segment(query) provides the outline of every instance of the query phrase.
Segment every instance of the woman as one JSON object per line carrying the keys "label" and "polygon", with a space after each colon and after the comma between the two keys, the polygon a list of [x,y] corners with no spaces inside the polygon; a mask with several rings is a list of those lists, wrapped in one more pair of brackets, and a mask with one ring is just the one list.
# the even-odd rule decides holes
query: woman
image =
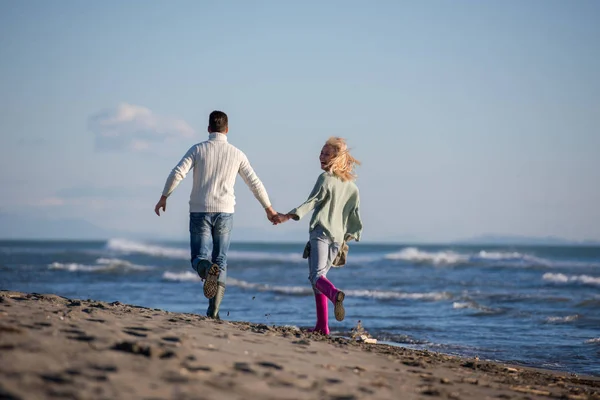
{"label": "woman", "polygon": [[334,304],[334,313],[337,320],[342,321],[346,315],[343,303],[345,294],[336,288],[326,276],[344,243],[350,240],[359,241],[362,230],[362,224],[359,211],[359,190],[355,183],[356,176],[353,171],[355,166],[361,164],[349,154],[345,140],[338,137],[330,137],[323,147],[320,156],[321,168],[325,171],[319,176],[315,185],[307,200],[301,205],[286,214],[280,214],[274,219],[276,224],[293,219],[297,221],[314,209],[310,224],[309,233],[309,278],[315,294],[317,322],[313,331],[329,335],[327,298]]}

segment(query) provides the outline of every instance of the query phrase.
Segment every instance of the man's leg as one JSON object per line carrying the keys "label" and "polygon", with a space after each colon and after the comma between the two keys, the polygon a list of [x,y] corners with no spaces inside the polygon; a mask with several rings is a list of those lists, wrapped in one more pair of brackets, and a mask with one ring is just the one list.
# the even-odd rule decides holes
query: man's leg
{"label": "man's leg", "polygon": [[219,282],[225,284],[226,280],[227,266],[227,253],[229,249],[232,229],[233,229],[233,213],[218,213],[213,221],[213,227],[212,236],[213,240],[212,261],[219,266],[220,271]]}
{"label": "man's leg", "polygon": [[226,283],[227,267],[227,253],[230,245],[231,233],[233,226],[233,214],[227,213],[218,213],[213,220],[213,229],[212,234],[213,239],[212,262],[218,265],[220,271],[218,281],[217,294],[209,303],[208,316],[214,318],[219,318],[219,308],[224,295]]}
{"label": "man's leg", "polygon": [[191,261],[192,267],[202,279],[206,279],[206,270],[212,264],[210,258],[210,246],[212,242],[212,229],[208,215],[205,213],[190,213],[190,239]]}

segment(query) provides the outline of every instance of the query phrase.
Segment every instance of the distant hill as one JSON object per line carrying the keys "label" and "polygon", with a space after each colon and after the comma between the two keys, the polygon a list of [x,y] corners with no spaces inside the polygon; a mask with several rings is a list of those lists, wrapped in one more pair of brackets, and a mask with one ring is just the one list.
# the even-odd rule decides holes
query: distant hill
{"label": "distant hill", "polygon": [[458,240],[451,243],[458,244],[467,245],[471,244],[476,245],[525,245],[564,246],[574,246],[578,245],[587,246],[596,246],[600,245],[600,242],[588,240],[589,241],[575,241],[551,236],[543,237],[533,237],[517,235],[503,235],[488,234],[479,236],[471,238]]}

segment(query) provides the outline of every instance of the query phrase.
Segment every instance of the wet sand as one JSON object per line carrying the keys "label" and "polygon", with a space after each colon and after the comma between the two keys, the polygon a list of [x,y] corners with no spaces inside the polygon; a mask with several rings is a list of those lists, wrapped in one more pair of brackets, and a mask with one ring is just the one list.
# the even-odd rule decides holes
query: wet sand
{"label": "wet sand", "polygon": [[0,291],[0,399],[338,399],[572,399],[600,399],[600,378],[507,365],[379,344],[365,344],[350,339],[325,337],[291,328],[239,322],[214,321],[195,314],[176,313],[125,304],[69,299],[59,296]]}

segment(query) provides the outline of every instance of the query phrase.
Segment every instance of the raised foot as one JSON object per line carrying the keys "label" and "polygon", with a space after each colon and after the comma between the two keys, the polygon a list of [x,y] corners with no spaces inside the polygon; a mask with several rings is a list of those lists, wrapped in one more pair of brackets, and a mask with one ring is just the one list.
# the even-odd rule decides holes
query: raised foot
{"label": "raised foot", "polygon": [[343,321],[345,317],[345,309],[343,303],[343,302],[345,298],[345,293],[341,291],[337,291],[336,298],[334,308],[334,314],[337,321]]}
{"label": "raised foot", "polygon": [[204,283],[203,291],[206,298],[210,299],[214,298],[217,292],[218,282],[218,277],[220,272],[219,268],[217,264],[213,264],[208,270],[206,275],[206,279]]}

